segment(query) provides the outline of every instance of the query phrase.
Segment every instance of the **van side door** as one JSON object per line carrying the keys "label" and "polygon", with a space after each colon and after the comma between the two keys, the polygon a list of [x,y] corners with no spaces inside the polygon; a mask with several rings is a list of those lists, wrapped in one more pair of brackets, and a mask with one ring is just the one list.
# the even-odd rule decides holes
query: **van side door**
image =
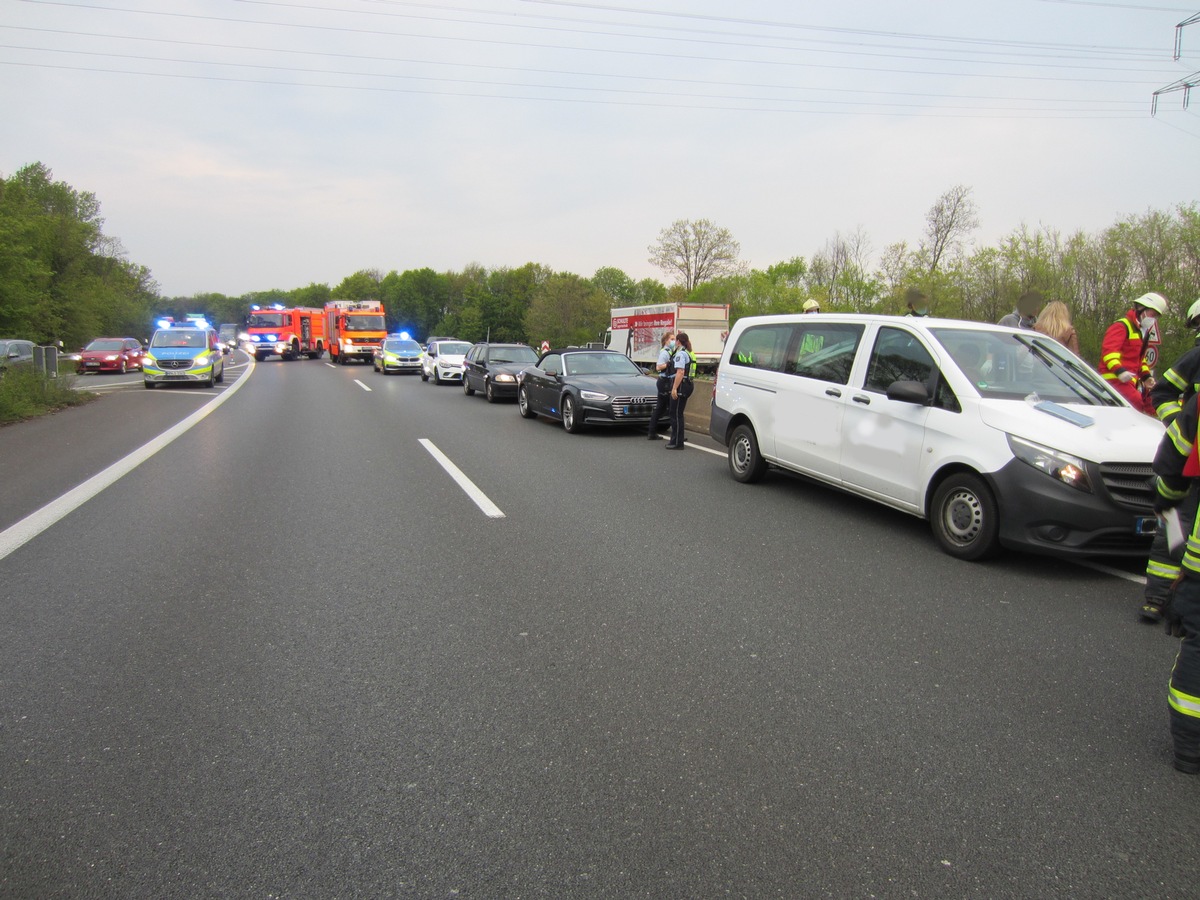
{"label": "van side door", "polygon": [[787,381],[782,372],[798,328],[794,323],[772,322],[749,326],[739,334],[726,362],[722,368],[721,381],[728,386],[728,402],[730,412],[747,416],[755,432],[762,458],[772,461],[776,460],[776,433],[778,417],[778,394],[781,384]]}
{"label": "van side door", "polygon": [[842,477],[846,486],[893,506],[910,512],[923,513],[923,492],[920,488],[921,457],[926,445],[926,425],[931,405],[888,399],[887,388],[897,381],[914,381],[924,384],[930,398],[939,396],[941,374],[933,355],[918,334],[904,327],[884,325],[876,333],[861,386],[851,389],[845,416],[842,455]]}
{"label": "van side door", "polygon": [[835,483],[841,480],[841,465],[843,417],[850,393],[849,384],[857,352],[863,337],[864,325],[859,323],[843,323],[809,315],[808,320],[796,325],[796,333],[788,352],[783,371],[786,378],[777,396],[777,413],[775,423],[775,439],[778,461],[789,468]]}

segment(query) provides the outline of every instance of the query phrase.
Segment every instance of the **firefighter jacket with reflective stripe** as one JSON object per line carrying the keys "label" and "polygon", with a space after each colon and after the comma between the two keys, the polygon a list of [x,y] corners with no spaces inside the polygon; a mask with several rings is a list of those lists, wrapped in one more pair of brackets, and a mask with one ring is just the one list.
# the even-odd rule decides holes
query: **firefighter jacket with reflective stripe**
{"label": "firefighter jacket with reflective stripe", "polygon": [[[1200,468],[1196,457],[1198,432],[1197,395],[1193,394],[1167,428],[1153,462],[1156,494],[1155,509],[1161,511],[1178,505],[1186,499],[1193,481],[1200,476]],[[1200,578],[1200,518],[1198,515],[1188,538],[1181,566],[1184,575]]]}
{"label": "firefighter jacket with reflective stripe", "polygon": [[1150,393],[1151,402],[1159,419],[1169,425],[1190,396],[1200,391],[1200,339],[1197,345],[1180,356],[1164,373]]}
{"label": "firefighter jacket with reflective stripe", "polygon": [[1122,372],[1129,371],[1137,381],[1149,375],[1149,368],[1143,360],[1144,342],[1135,311],[1131,308],[1124,316],[1108,327],[1102,340],[1099,372],[1106,379],[1115,381]]}

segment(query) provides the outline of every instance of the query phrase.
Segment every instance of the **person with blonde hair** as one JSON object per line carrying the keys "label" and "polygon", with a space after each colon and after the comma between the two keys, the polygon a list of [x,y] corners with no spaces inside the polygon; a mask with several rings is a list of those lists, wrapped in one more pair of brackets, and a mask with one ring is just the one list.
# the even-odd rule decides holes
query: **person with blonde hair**
{"label": "person with blonde hair", "polygon": [[1072,324],[1069,309],[1063,301],[1051,301],[1042,310],[1033,326],[1035,330],[1052,338],[1065,346],[1076,355],[1080,355],[1080,347],[1077,333]]}

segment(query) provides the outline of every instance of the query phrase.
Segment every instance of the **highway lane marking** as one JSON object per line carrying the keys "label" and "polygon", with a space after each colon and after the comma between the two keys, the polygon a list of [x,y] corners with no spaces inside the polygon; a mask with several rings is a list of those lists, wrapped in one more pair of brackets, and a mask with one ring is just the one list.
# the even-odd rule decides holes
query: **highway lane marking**
{"label": "highway lane marking", "polygon": [[505,518],[505,514],[432,442],[426,439],[419,439],[419,443],[426,449],[460,487],[489,518]]}
{"label": "highway lane marking", "polygon": [[1086,560],[1072,560],[1078,565],[1082,567],[1089,568],[1107,575],[1118,577],[1132,582],[1144,585],[1146,584],[1146,580],[1145,576],[1127,572],[1098,563],[1091,562]]}
{"label": "highway lane marking", "polygon": [[229,388],[220,392],[207,404],[163,433],[100,472],[0,533],[0,561],[114,483],[170,444],[212,413],[231,397],[248,380],[254,369],[252,362],[246,373]]}
{"label": "highway lane marking", "polygon": [[372,389],[360,380],[358,379],[354,379],[354,383],[358,384],[362,389],[368,392],[372,392]]}

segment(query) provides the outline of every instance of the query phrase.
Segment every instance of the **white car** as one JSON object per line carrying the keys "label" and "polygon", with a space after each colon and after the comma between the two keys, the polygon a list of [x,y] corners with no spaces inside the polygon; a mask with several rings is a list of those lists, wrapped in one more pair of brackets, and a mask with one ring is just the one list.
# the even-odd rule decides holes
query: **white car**
{"label": "white car", "polygon": [[461,381],[463,376],[464,359],[472,345],[464,341],[447,339],[431,341],[421,359],[421,377],[424,382],[432,378],[435,384],[440,384],[444,381]]}
{"label": "white car", "polygon": [[758,481],[770,466],[792,471],[929,520],[942,550],[961,559],[982,559],[1004,546],[1064,555],[1146,555],[1156,527],[1150,467],[1165,429],[1157,420],[1130,407],[1089,365],[1053,340],[1035,332],[959,320],[871,315],[824,314],[751,317],[738,320],[725,345],[714,390],[709,433],[728,447],[729,471],[740,482]]}

